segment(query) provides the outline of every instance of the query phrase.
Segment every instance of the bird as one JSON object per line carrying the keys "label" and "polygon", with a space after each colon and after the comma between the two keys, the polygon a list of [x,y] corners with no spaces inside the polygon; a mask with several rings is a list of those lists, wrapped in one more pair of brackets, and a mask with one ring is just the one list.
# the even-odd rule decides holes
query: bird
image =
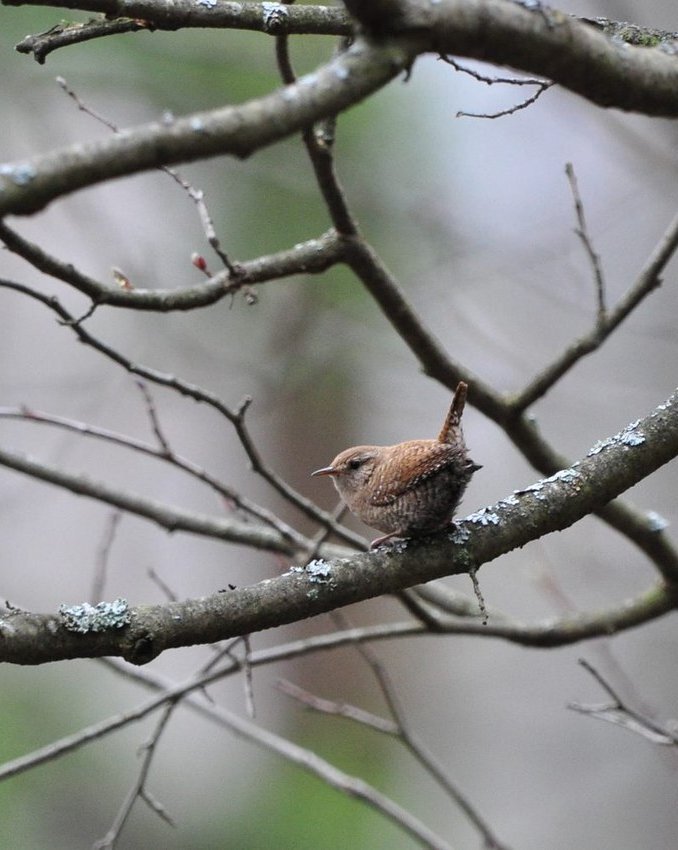
{"label": "bird", "polygon": [[328,466],[315,470],[311,476],[329,476],[348,509],[367,525],[384,534],[371,542],[371,549],[376,548],[389,539],[427,536],[450,526],[456,509],[473,474],[482,467],[469,458],[461,425],[461,419],[466,401],[468,387],[465,382],[458,382],[445,422],[437,439],[421,439],[405,441],[391,446],[357,446],[341,451]]}

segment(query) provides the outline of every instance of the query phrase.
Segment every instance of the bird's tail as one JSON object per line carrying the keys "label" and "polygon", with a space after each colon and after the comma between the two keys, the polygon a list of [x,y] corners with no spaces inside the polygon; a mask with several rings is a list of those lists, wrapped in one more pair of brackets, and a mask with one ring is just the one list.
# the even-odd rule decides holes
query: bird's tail
{"label": "bird's tail", "polygon": [[456,389],[445,421],[438,438],[439,443],[454,444],[464,444],[464,440],[461,425],[461,420],[466,401],[468,385],[463,382],[459,382]]}

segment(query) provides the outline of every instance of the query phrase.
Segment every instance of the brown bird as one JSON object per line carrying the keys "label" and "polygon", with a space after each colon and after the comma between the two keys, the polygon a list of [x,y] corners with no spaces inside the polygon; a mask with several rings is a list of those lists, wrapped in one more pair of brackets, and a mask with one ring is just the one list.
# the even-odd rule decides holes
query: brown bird
{"label": "brown bird", "polygon": [[481,467],[469,458],[461,426],[461,420],[467,396],[467,385],[461,381],[457,387],[446,419],[438,438],[406,441],[392,446],[361,446],[350,448],[340,453],[329,466],[313,471],[312,476],[330,475],[341,497],[351,511],[366,524],[385,533],[370,544],[372,549],[391,537],[423,536],[440,530],[449,525],[471,477]]}

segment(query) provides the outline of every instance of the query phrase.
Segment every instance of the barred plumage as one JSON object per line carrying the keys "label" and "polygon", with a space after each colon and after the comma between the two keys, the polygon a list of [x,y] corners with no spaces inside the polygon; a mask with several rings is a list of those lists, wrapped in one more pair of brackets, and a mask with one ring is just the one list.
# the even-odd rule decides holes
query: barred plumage
{"label": "barred plumage", "polygon": [[461,381],[456,390],[442,430],[436,440],[413,440],[390,446],[360,446],[345,450],[334,459],[330,466],[317,470],[312,475],[329,475],[348,508],[366,524],[385,534],[373,542],[373,547],[393,536],[404,537],[419,536],[435,532],[449,525],[471,477],[481,467],[469,459],[461,425],[461,419],[466,399],[467,385]]}

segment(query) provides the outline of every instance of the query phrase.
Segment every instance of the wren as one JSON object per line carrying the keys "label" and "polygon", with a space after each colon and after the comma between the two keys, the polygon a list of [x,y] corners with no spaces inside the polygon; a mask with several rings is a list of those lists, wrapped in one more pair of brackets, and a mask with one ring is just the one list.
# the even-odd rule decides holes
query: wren
{"label": "wren", "polygon": [[341,497],[351,512],[366,524],[384,533],[372,542],[371,548],[375,548],[389,538],[425,536],[449,526],[455,511],[474,472],[482,467],[469,458],[461,426],[461,420],[467,396],[467,384],[460,382],[455,391],[447,417],[437,439],[410,440],[391,446],[357,446],[341,452],[329,466],[313,471],[312,476],[330,476]]}

